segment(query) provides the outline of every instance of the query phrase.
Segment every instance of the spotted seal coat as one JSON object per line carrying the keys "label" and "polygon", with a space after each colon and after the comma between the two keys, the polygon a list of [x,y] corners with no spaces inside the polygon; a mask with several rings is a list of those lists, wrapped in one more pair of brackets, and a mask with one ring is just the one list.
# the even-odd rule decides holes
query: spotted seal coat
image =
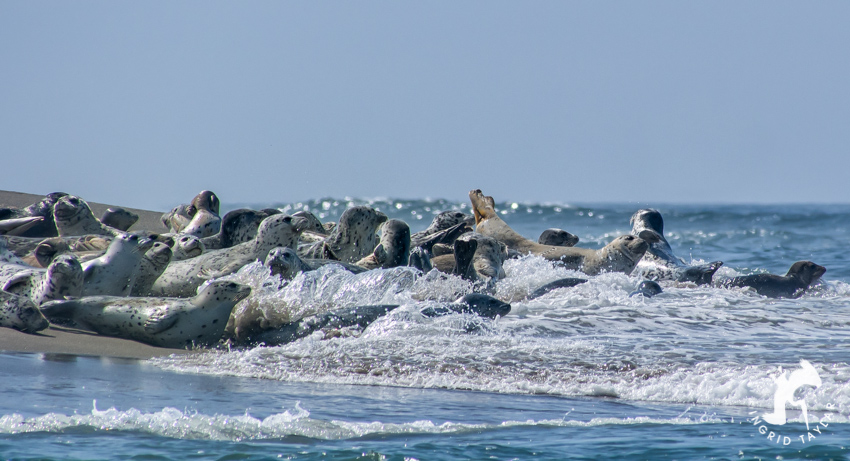
{"label": "spotted seal coat", "polygon": [[281,213],[275,209],[254,210],[248,209],[237,209],[229,212],[223,217],[220,231],[216,234],[202,239],[205,250],[228,248],[238,244],[253,240],[262,221],[270,216]]}
{"label": "spotted seal coat", "polygon": [[206,250],[203,240],[195,236],[186,234],[179,234],[174,238],[174,242],[171,248],[172,250],[172,254],[171,261],[180,261],[193,258],[199,256],[205,252]]}
{"label": "spotted seal coat", "polygon": [[102,335],[134,340],[158,347],[177,348],[188,348],[211,346],[221,339],[230,314],[236,304],[250,294],[251,288],[229,281],[214,281],[204,286],[197,295],[189,299],[152,297],[131,298],[108,296],[95,296],[66,301],[56,301],[42,305],[42,311],[49,320],[64,323],[70,323],[77,327],[96,332]]}
{"label": "spotted seal coat", "polygon": [[480,233],[496,239],[506,244],[508,248],[524,255],[529,253],[539,255],[548,260],[562,264],[565,268],[582,271],[589,275],[596,275],[602,272],[616,272],[631,273],[648,248],[648,243],[641,238],[630,235],[620,236],[601,249],[596,250],[574,247],[564,247],[545,245],[526,239],[512,229],[496,213],[493,197],[484,196],[481,190],[472,190],[469,194],[476,221],[476,230]]}
{"label": "spotted seal coat", "polygon": [[53,208],[53,215],[58,234],[60,236],[79,236],[91,234],[100,235],[117,236],[123,233],[122,231],[105,225],[98,220],[93,214],[90,207],[86,201],[79,197],[72,195],[69,195],[59,198]]}
{"label": "spotted seal coat", "polygon": [[130,296],[149,296],[151,288],[156,279],[161,275],[171,260],[172,256],[172,249],[166,244],[159,242],[155,242],[152,247],[145,252],[140,264],[136,277],[130,292]]}
{"label": "spotted seal coat", "polygon": [[245,265],[257,260],[264,261],[270,250],[278,246],[293,247],[297,244],[298,238],[307,222],[302,218],[294,218],[288,215],[278,214],[265,219],[260,226],[257,234],[252,241],[239,244],[229,248],[210,250],[195,258],[171,262],[163,273],[155,282],[151,291],[155,296],[166,296],[189,297],[194,296],[198,287],[210,278],[223,276],[235,272]]}
{"label": "spotted seal coat", "polygon": [[50,300],[81,296],[83,285],[83,272],[80,262],[73,255],[63,254],[56,257],[46,269],[42,269],[5,263],[0,263],[0,289],[15,294],[27,297],[34,303],[38,305]]}
{"label": "spotted seal coat", "polygon": [[69,194],[62,192],[55,192],[46,195],[43,199],[33,204],[21,209],[15,208],[6,208],[0,209],[0,219],[4,220],[13,218],[40,217],[45,219],[16,234],[23,237],[52,237],[58,235],[53,216],[53,208],[56,202],[62,197]]}
{"label": "spotted seal coat", "polygon": [[46,268],[57,255],[64,253],[72,253],[79,259],[81,263],[102,256],[113,239],[106,236],[91,235],[76,237],[53,237],[44,239],[28,254],[22,258],[26,263],[32,266]]}
{"label": "spotted seal coat", "polygon": [[137,234],[129,233],[124,233],[112,240],[105,254],[82,264],[84,275],[83,296],[107,295],[112,296],[129,296],[138,274],[144,254],[140,246],[140,238]]}
{"label": "spotted seal coat", "polygon": [[336,227],[326,239],[298,249],[299,256],[311,258],[336,259],[343,262],[354,263],[365,257],[373,252],[378,242],[376,232],[378,227],[388,219],[386,215],[368,206],[356,206],[348,209],[343,212]]}
{"label": "spotted seal coat", "polygon": [[375,248],[371,254],[354,263],[366,269],[389,268],[408,265],[410,246],[410,230],[408,225],[403,221],[395,219],[390,219],[382,225],[380,242]]}
{"label": "spotted seal coat", "polygon": [[772,298],[798,298],[814,283],[818,281],[827,269],[811,261],[796,261],[789,269],[785,276],[770,274],[755,274],[735,277],[722,283],[722,287],[747,287],[752,288],[760,295]]}
{"label": "spotted seal coat", "polygon": [[32,301],[27,296],[21,296],[10,293],[4,291],[0,291],[0,326],[15,329],[27,333],[34,333],[46,329],[49,325],[48,321]]}

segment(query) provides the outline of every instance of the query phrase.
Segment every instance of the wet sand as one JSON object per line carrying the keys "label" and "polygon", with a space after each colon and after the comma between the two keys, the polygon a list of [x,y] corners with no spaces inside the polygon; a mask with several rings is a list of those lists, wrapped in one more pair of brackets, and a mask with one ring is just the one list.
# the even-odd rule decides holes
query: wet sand
{"label": "wet sand", "polygon": [[[133,341],[107,337],[80,330],[53,326],[36,334],[27,334],[8,328],[0,327],[0,351],[6,351],[101,356],[140,359],[144,359],[178,353],[187,353],[191,351],[155,347]],[[166,232],[167,230],[160,221],[161,211],[142,210],[124,207],[126,209],[138,214],[140,219],[130,230],[146,230],[154,232]],[[44,195],[38,195],[7,191],[0,191],[0,208],[11,207],[26,207],[42,199]],[[99,217],[108,207],[121,205],[110,205],[88,202],[94,214]]]}

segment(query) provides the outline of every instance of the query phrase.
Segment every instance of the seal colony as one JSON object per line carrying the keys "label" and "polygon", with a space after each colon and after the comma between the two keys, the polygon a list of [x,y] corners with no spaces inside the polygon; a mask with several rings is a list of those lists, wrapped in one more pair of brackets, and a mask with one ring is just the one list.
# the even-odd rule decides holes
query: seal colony
{"label": "seal colony", "polygon": [[[614,237],[603,248],[584,248],[577,235],[561,228],[542,229],[536,241],[518,233],[500,215],[494,198],[475,188],[468,193],[472,215],[455,210],[436,211],[428,228],[412,234],[408,223],[366,205],[347,208],[336,223],[324,222],[307,210],[287,215],[276,209],[238,209],[220,217],[220,198],[210,190],[203,190],[188,203],[177,206],[160,218],[168,232],[128,231],[139,219],[139,215],[114,206],[97,218],[83,198],[62,192],[52,193],[26,208],[0,210],[0,325],[32,334],[48,327],[49,322],[162,347],[188,348],[272,346],[312,337],[358,334],[383,317],[402,311],[425,319],[456,314],[492,321],[511,313],[510,300],[496,297],[506,276],[505,264],[510,258],[540,257],[554,268],[570,270],[576,275],[554,280],[511,299],[532,300],[558,290],[576,290],[593,277],[608,273],[623,273],[634,279],[633,297],[663,299],[666,287],[712,286],[770,298],[797,298],[819,282],[827,268],[810,261],[795,261],[786,275],[752,274],[715,281],[714,276],[723,263],[691,264],[676,256],[664,235],[663,218],[656,209],[640,209],[631,218],[631,233]],[[370,274],[394,274],[405,287],[419,280],[442,280],[467,286],[450,299],[419,295],[430,307],[367,303],[349,307],[293,305],[294,319],[277,316],[263,296],[305,281],[308,274],[327,278],[327,269],[334,266],[353,276],[370,278]],[[276,282],[250,287],[231,279],[247,267]],[[367,278],[361,285],[367,287],[376,282]]]}

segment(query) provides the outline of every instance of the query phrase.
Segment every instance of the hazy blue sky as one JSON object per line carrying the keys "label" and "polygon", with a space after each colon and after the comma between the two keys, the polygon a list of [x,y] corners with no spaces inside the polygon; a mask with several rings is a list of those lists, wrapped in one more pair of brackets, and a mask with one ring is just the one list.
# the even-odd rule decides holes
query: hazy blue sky
{"label": "hazy blue sky", "polygon": [[3,158],[0,188],[39,194],[60,190],[94,201],[161,210],[186,202],[202,189],[214,190],[224,202],[290,202],[319,197],[426,197],[465,200],[469,189],[480,188],[500,201],[599,202],[849,202],[850,190],[850,2],[715,1],[625,2],[514,1],[376,2],[220,2],[4,1],[0,1],[0,149]]}

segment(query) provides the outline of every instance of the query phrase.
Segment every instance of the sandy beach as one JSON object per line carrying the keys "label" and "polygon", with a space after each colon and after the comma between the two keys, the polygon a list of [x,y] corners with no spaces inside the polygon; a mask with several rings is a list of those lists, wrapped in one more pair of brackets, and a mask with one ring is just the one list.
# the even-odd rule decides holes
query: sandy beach
{"label": "sandy beach", "polygon": [[[142,359],[179,353],[186,353],[190,351],[179,349],[158,348],[132,341],[102,336],[90,332],[60,327],[53,326],[36,334],[27,334],[8,328],[0,328],[0,350],[5,351],[103,356],[125,358]],[[138,214],[140,219],[130,230],[146,230],[154,232],[163,232],[167,231],[160,221],[161,211],[142,210],[124,207],[126,209]],[[9,191],[0,191],[0,207],[26,207],[42,199],[43,195],[32,194]],[[108,207],[121,206],[88,202],[95,216],[100,216]]]}

